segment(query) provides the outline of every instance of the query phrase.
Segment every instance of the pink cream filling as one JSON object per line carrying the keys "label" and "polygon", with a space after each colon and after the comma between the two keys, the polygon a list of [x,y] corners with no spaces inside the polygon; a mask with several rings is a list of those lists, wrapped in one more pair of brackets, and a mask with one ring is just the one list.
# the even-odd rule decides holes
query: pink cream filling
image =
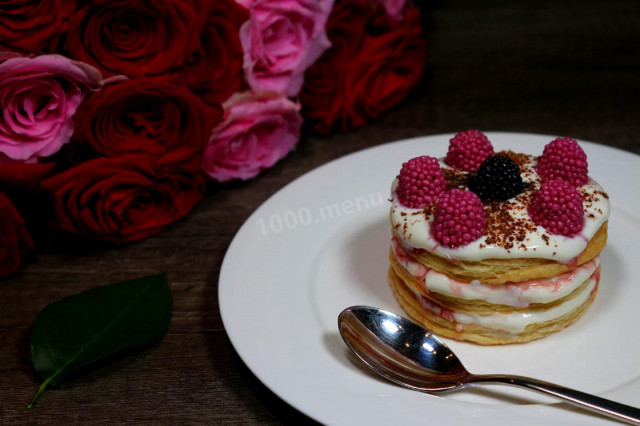
{"label": "pink cream filling", "polygon": [[599,256],[588,262],[572,270],[551,279],[532,280],[516,283],[507,283],[503,285],[493,285],[483,284],[477,281],[463,282],[452,279],[446,275],[433,270],[415,261],[407,252],[394,235],[392,241],[393,252],[399,263],[413,276],[419,279],[425,291],[437,293],[469,300],[483,300],[489,303],[505,305],[521,308],[526,307],[534,303],[550,303],[567,296],[589,279],[594,278],[599,279]]}
{"label": "pink cream filling", "polygon": [[466,325],[479,325],[493,330],[495,336],[501,336],[522,333],[528,325],[548,321],[562,317],[585,303],[597,289],[599,283],[600,273],[599,267],[590,278],[587,287],[575,297],[559,305],[543,311],[505,313],[495,313],[487,315],[482,315],[470,313],[461,313],[445,308],[421,295],[414,292],[416,298],[423,308],[441,317],[454,325],[457,332],[462,332]]}

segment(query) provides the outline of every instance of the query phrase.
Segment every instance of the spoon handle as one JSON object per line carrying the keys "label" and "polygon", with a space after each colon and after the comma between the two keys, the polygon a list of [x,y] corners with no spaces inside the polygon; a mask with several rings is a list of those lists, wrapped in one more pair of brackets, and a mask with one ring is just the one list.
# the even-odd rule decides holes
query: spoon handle
{"label": "spoon handle", "polygon": [[522,387],[556,397],[575,405],[621,420],[634,424],[640,424],[640,409],[603,398],[547,382],[522,376],[504,375],[472,375],[467,384],[487,384],[496,383]]}

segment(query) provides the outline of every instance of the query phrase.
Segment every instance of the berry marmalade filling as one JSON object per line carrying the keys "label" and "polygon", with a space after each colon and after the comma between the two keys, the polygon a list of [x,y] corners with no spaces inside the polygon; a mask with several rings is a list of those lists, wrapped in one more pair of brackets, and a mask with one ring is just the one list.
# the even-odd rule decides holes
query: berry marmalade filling
{"label": "berry marmalade filling", "polygon": [[509,306],[516,308],[525,308],[533,304],[548,304],[567,297],[584,284],[586,280],[593,277],[598,281],[599,275],[600,255],[570,271],[549,279],[534,279],[516,283],[507,283],[503,285],[484,285],[475,279],[470,282],[458,281],[444,274],[428,268],[408,256],[395,237],[392,240],[393,254],[402,267],[411,275],[417,279],[417,283],[426,293],[436,293],[455,298],[469,300],[481,300],[493,304]]}
{"label": "berry marmalade filling", "polygon": [[423,308],[432,312],[455,324],[456,331],[461,332],[465,325],[479,325],[488,329],[488,334],[497,337],[507,337],[525,332],[527,326],[553,320],[569,314],[584,305],[598,287],[598,276],[593,276],[588,279],[586,288],[576,296],[546,310],[538,310],[530,312],[519,312],[505,313],[495,312],[489,315],[470,312],[466,313],[452,311],[434,303],[427,298],[413,291],[416,298]]}
{"label": "berry marmalade filling", "polygon": [[[598,183],[588,177],[586,155],[572,138],[559,138],[547,144],[541,157],[507,151],[494,153],[489,141],[478,131],[461,132],[453,138],[446,157],[437,161],[439,168],[434,167],[435,159],[425,156],[406,162],[392,186],[392,198],[391,219],[394,233],[407,251],[426,250],[450,259],[475,261],[493,258],[545,258],[569,264],[576,259],[609,216],[608,196]],[[442,177],[446,183],[443,188]]]}

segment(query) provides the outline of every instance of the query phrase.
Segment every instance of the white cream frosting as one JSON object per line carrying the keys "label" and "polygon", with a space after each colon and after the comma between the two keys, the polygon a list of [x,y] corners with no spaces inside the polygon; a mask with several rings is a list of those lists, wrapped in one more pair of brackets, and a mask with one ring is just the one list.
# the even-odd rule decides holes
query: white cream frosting
{"label": "white cream frosting", "polygon": [[469,313],[461,313],[444,310],[439,306],[422,296],[414,292],[415,295],[422,307],[450,321],[455,322],[457,331],[462,331],[465,325],[475,324],[490,329],[495,330],[497,335],[504,334],[518,334],[523,332],[528,325],[540,323],[556,319],[566,315],[586,303],[598,281],[597,275],[593,275],[589,280],[584,290],[574,297],[558,305],[546,310],[539,310],[506,314],[497,312],[489,315],[484,315]]}
{"label": "white cream frosting", "polygon": [[492,304],[506,305],[518,308],[523,308],[535,303],[545,304],[553,302],[569,295],[579,287],[597,271],[600,263],[600,256],[568,272],[546,280],[531,280],[518,283],[508,283],[501,285],[495,285],[483,284],[476,280],[467,283],[455,280],[444,274],[428,268],[410,258],[403,250],[395,237],[392,237],[392,245],[394,254],[399,263],[413,276],[419,279],[425,291],[468,300],[482,300]]}
{"label": "white cream frosting", "polygon": [[[609,216],[610,210],[609,201],[602,187],[592,179],[586,184],[579,188],[583,196],[584,224],[582,231],[573,237],[552,234],[540,226],[535,226],[529,217],[525,203],[528,197],[519,195],[507,201],[517,208],[509,209],[511,221],[519,221],[531,224],[524,239],[516,242],[511,248],[498,244],[488,244],[486,235],[467,245],[455,248],[450,248],[439,244],[431,235],[430,230],[433,215],[428,215],[421,209],[404,207],[399,201],[396,192],[397,178],[391,187],[392,203],[390,217],[395,234],[400,238],[403,245],[409,252],[413,249],[423,249],[437,254],[453,261],[458,260],[476,261],[495,258],[545,258],[568,264],[583,251],[589,241]],[[530,182],[531,190],[539,188],[540,180],[535,170],[536,158],[529,155],[529,162],[521,167],[521,174],[524,182]],[[450,169],[441,159],[440,164],[443,169]]]}

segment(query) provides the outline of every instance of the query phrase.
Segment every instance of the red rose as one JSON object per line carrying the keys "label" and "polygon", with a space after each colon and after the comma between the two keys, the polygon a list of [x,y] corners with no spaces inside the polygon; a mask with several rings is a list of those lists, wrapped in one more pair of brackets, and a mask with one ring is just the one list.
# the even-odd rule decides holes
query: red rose
{"label": "red rose", "polygon": [[185,170],[194,173],[198,170],[202,154],[210,136],[212,128],[222,119],[223,112],[221,106],[210,107],[206,105],[184,85],[169,75],[155,77],[143,77],[105,86],[102,91],[94,93],[85,101],[74,117],[75,127],[74,140],[89,146],[103,156],[112,157],[130,153],[145,153],[158,158],[167,163],[180,163]]}
{"label": "red rose", "polygon": [[88,238],[119,243],[137,241],[158,233],[168,225],[187,214],[201,199],[205,190],[204,178],[199,174],[195,175],[185,174],[153,161],[148,155],[127,155],[113,158],[99,158],[85,162],[44,181],[42,185],[53,197],[53,226],[68,232]]}
{"label": "red rose", "polygon": [[211,5],[212,9],[208,15],[205,26],[200,36],[200,48],[186,59],[186,64],[180,73],[184,75],[191,90],[202,96],[206,102],[220,104],[230,97],[233,93],[243,90],[246,86],[244,79],[243,62],[243,52],[239,36],[239,28],[248,18],[248,11],[233,0],[217,0]]}
{"label": "red rose", "polygon": [[403,20],[399,21],[388,16],[384,9],[360,0],[340,0],[335,3],[327,25],[327,30],[332,46],[305,74],[305,82],[300,97],[303,114],[317,132],[328,133],[337,128],[344,131],[361,126],[404,99],[410,90],[421,78],[425,61],[425,43],[420,22],[420,11],[415,7],[408,7]]}
{"label": "red rose", "polygon": [[35,191],[39,185],[41,181],[48,177],[52,173],[55,163],[4,163],[0,169],[0,186],[7,188],[14,188],[19,190],[28,192]]}
{"label": "red rose", "polygon": [[22,218],[9,199],[3,192],[0,192],[0,277],[8,276],[18,271],[21,264],[21,257],[25,252],[34,248],[33,242],[26,229]]}
{"label": "red rose", "polygon": [[26,53],[36,53],[46,46],[49,40],[53,39],[65,30],[66,23],[72,12],[77,8],[76,0],[5,0],[0,7],[0,50],[14,50]]}
{"label": "red rose", "polygon": [[204,22],[191,0],[119,0],[99,1],[95,0],[79,10],[70,20],[64,48],[72,58],[94,65],[106,75],[123,74],[130,76],[155,75],[163,73],[175,67],[182,65],[184,58],[194,52],[198,45],[198,38]]}

